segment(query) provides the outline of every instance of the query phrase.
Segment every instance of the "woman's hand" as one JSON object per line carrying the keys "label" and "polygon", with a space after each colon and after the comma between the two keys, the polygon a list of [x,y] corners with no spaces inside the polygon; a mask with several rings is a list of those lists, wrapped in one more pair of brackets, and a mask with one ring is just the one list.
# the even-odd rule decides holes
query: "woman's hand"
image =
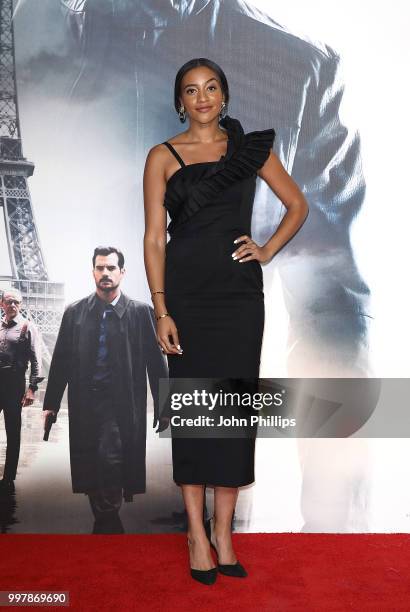
{"label": "woman's hand", "polygon": [[232,253],[232,258],[240,263],[246,262],[254,260],[264,263],[268,261],[272,258],[273,254],[267,246],[267,245],[261,247],[254,242],[249,236],[243,235],[236,239],[233,243],[243,242],[245,243]]}
{"label": "woman's hand", "polygon": [[[158,343],[163,353],[170,354],[177,354],[182,355],[183,351],[179,343],[178,332],[175,323],[169,315],[158,320],[157,321],[157,337]],[[172,341],[169,340],[171,336]]]}

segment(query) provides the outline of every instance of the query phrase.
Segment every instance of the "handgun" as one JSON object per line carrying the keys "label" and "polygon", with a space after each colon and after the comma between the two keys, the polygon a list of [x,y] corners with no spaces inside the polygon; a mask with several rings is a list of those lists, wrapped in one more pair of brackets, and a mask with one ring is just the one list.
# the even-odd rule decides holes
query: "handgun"
{"label": "handgun", "polygon": [[46,418],[45,421],[44,434],[43,439],[44,441],[48,441],[49,437],[50,429],[51,431],[52,424],[56,422],[57,417],[54,413],[49,413]]}

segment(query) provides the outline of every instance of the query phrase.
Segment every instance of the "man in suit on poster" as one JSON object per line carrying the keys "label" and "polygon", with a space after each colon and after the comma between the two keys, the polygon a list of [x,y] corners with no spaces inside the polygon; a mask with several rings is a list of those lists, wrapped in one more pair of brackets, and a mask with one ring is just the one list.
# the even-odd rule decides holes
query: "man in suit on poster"
{"label": "man in suit on poster", "polygon": [[133,300],[120,291],[120,285],[125,272],[123,253],[114,247],[97,247],[93,256],[93,274],[96,286],[94,293],[68,306],[64,314],[52,359],[44,402],[45,416],[57,415],[65,388],[68,384],[68,398],[70,457],[73,493],[87,493],[95,520],[93,533],[124,533],[119,514],[122,496],[127,501],[132,501],[133,495],[145,492],[146,482],[145,456],[146,450],[147,372],[154,404],[154,428],[159,422],[159,378],[168,376],[165,360],[157,344],[153,309],[144,303]]}

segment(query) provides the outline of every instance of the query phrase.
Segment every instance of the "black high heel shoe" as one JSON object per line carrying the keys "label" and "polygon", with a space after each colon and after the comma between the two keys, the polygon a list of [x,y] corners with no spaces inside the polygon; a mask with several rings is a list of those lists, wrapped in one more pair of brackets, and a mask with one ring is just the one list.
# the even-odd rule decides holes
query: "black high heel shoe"
{"label": "black high heel shoe", "polygon": [[[205,585],[211,585],[215,583],[217,578],[218,569],[216,567],[208,570],[201,570],[190,568],[190,573],[192,578],[197,581]],[[189,543],[188,546],[189,548]]]}
{"label": "black high heel shoe", "polygon": [[[248,576],[248,574],[244,567],[237,561],[235,564],[219,564],[218,562],[217,568],[220,573],[229,577],[244,578]],[[211,546],[215,551],[218,556],[218,552],[211,538],[212,532],[211,524],[212,518],[205,522],[205,531]]]}
{"label": "black high heel shoe", "polygon": [[191,568],[190,572],[193,579],[205,585],[211,585],[215,583],[217,578],[217,569],[216,567],[209,570],[197,570]]}

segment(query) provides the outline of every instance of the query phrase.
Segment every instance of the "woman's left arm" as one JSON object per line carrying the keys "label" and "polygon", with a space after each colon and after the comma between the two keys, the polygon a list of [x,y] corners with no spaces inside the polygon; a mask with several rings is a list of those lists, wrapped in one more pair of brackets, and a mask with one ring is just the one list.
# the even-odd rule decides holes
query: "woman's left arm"
{"label": "woman's left arm", "polygon": [[308,204],[302,192],[285,169],[275,153],[271,152],[269,157],[257,173],[269,186],[287,209],[286,213],[272,237],[262,246],[257,245],[250,237],[245,235],[237,238],[235,242],[245,242],[231,256],[240,263],[255,260],[265,263],[271,259],[294,235],[302,225],[308,214]]}

